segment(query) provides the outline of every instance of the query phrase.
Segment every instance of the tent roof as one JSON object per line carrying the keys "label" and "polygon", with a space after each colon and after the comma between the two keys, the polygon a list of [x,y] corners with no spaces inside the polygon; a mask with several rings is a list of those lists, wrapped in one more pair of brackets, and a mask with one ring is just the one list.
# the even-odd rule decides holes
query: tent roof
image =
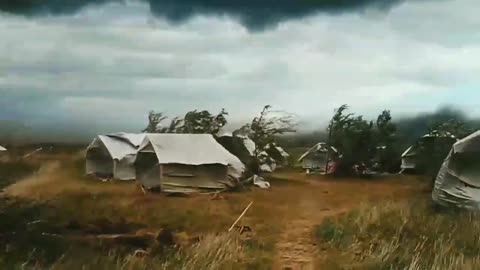
{"label": "tent roof", "polygon": [[453,150],[455,153],[464,152],[475,152],[480,151],[480,130],[456,142],[453,146]]}
{"label": "tent roof", "polygon": [[140,151],[145,150],[151,144],[160,164],[168,164],[173,163],[193,165],[214,164],[219,164],[236,166],[243,165],[241,161],[217,142],[212,135],[208,134],[147,134],[138,150]]}
{"label": "tent roof", "polygon": [[[299,161],[303,160],[303,159],[311,153],[318,152],[328,152],[327,143],[321,142],[319,143],[318,143],[312,147],[301,156],[298,160]],[[338,151],[335,147],[331,146],[330,147],[330,148],[333,152],[338,153]]]}
{"label": "tent roof", "polygon": [[0,145],[0,151],[6,151],[7,149]]}
{"label": "tent roof", "polygon": [[120,133],[115,134],[103,135],[97,136],[88,147],[87,151],[90,149],[99,147],[100,142],[104,145],[109,153],[113,159],[121,160],[123,158],[128,155],[132,155],[136,154],[137,150],[144,138],[146,134],[138,134]]}

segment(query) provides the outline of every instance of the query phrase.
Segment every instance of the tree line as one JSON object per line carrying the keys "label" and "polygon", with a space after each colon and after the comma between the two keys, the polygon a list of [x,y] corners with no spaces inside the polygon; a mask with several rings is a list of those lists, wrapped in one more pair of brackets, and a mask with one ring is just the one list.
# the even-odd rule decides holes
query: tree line
{"label": "tree line", "polygon": [[[338,173],[349,175],[353,173],[352,168],[359,164],[363,166],[385,172],[394,172],[399,170],[401,154],[408,146],[415,143],[417,139],[425,134],[433,131],[448,132],[457,137],[461,138],[473,132],[477,126],[475,122],[469,121],[461,112],[448,108],[444,108],[435,113],[406,118],[395,121],[392,116],[390,110],[383,110],[375,120],[367,120],[362,116],[351,112],[348,105],[343,105],[335,110],[327,128],[310,134],[296,134],[296,128],[298,123],[293,114],[282,111],[274,111],[270,105],[266,105],[253,119],[233,132],[233,135],[241,135],[249,137],[256,145],[255,154],[256,158],[270,144],[279,141],[290,146],[310,146],[321,141],[325,141],[330,145],[338,149],[342,156],[338,169]],[[161,112],[150,111],[148,115],[148,125],[142,132],[155,133],[176,133],[209,134],[216,135],[228,122],[228,112],[223,108],[219,113],[213,114],[206,110],[195,110],[187,112],[183,118],[177,117],[170,119]],[[433,162],[425,167],[435,168],[440,166],[441,158]],[[431,173],[436,173],[434,169],[430,169]]]}

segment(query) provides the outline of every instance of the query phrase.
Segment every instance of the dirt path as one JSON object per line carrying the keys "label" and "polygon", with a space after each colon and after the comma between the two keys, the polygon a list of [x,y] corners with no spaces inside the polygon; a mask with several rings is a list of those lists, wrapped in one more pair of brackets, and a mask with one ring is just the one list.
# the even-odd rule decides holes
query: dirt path
{"label": "dirt path", "polygon": [[[381,181],[377,182],[359,181],[337,181],[301,179],[305,182],[308,182],[307,192],[302,192],[298,204],[290,206],[294,208],[293,214],[286,218],[283,231],[279,238],[276,246],[277,254],[273,268],[276,269],[307,270],[315,269],[315,262],[319,257],[319,250],[315,243],[315,239],[313,235],[315,226],[320,225],[325,218],[336,216],[349,211],[361,203],[369,201],[381,201],[389,198],[391,199],[399,194],[408,193],[409,187],[403,183],[396,181]],[[293,197],[300,194],[292,194]]]}
{"label": "dirt path", "polygon": [[[312,234],[313,234],[315,226],[321,223],[323,219],[343,213],[347,209],[339,208],[329,208],[328,201],[318,197],[318,192],[313,192],[304,193],[297,206],[296,216],[290,217],[286,223],[283,231],[277,244],[277,257],[275,262],[274,269],[309,270],[315,269],[314,264],[318,249],[315,243],[315,239]],[[319,188],[314,183],[312,188]],[[320,206],[322,203],[323,207]]]}

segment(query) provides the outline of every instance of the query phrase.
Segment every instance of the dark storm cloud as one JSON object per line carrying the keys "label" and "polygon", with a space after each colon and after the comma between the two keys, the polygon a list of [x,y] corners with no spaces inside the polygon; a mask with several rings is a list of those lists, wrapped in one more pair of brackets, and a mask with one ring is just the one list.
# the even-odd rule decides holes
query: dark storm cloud
{"label": "dark storm cloud", "polygon": [[[149,3],[151,12],[156,15],[167,18],[170,22],[182,22],[195,15],[201,14],[214,15],[225,15],[232,16],[239,19],[246,27],[252,30],[258,30],[275,25],[282,21],[299,18],[321,12],[338,13],[355,10],[362,10],[366,8],[375,8],[379,10],[388,10],[391,6],[405,0],[141,0]],[[28,15],[49,14],[71,14],[88,5],[101,4],[108,2],[123,2],[119,0],[9,0],[4,0],[0,2],[0,9],[11,13]]]}

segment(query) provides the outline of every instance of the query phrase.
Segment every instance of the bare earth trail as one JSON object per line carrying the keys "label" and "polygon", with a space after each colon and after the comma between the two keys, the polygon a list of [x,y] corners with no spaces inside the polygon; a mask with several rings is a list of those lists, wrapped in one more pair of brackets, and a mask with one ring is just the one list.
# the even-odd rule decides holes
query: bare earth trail
{"label": "bare earth trail", "polygon": [[[298,201],[298,204],[294,206],[295,211],[290,211],[292,214],[286,218],[283,231],[281,234],[276,246],[276,258],[272,269],[310,270],[315,269],[321,269],[315,263],[321,255],[319,249],[316,245],[313,233],[316,226],[322,223],[325,218],[341,215],[358,206],[362,203],[373,202],[378,202],[389,199],[396,199],[404,197],[412,192],[412,186],[405,183],[405,181],[392,180],[390,179],[377,181],[367,180],[338,180],[321,178],[313,179],[304,176],[304,179],[298,179],[309,183],[301,194],[292,194],[292,196],[301,196]],[[295,175],[280,175],[280,177],[291,177]]]}

